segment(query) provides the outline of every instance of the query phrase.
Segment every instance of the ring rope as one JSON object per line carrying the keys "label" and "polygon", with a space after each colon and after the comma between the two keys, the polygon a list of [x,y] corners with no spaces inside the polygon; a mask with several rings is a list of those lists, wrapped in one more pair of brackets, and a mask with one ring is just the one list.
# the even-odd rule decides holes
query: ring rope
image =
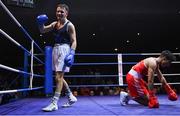
{"label": "ring rope", "polygon": [[[88,65],[111,65],[122,64],[129,65],[138,63],[136,62],[124,62],[120,63],[116,62],[106,62],[98,63],[100,62],[95,62],[93,63],[75,63],[72,65],[78,65],[76,66],[83,65],[81,66]],[[171,63],[176,64],[180,63],[180,61],[176,61]]]}
{"label": "ring rope", "polygon": [[[11,93],[19,92],[26,91],[36,90],[44,88],[45,87],[37,87],[33,88],[27,88],[23,89],[9,90],[0,91],[0,94]],[[109,87],[113,87],[111,86],[116,87],[114,86],[118,87],[121,85],[116,84],[112,84],[104,85],[106,84],[102,85],[68,85],[71,87],[105,87],[103,86]],[[169,83],[167,84],[173,85],[180,84],[180,82],[176,83]],[[162,85],[162,83],[154,83],[154,85]],[[127,86],[127,84],[123,84],[123,86]]]}
{"label": "ring rope", "polygon": [[[156,55],[154,56],[159,55],[161,54],[159,53],[77,53],[74,55],[79,56],[117,56],[118,54],[122,54],[124,56],[129,56],[142,55],[150,56],[151,55]],[[43,54],[33,54],[36,56],[41,56],[45,54]],[[173,55],[180,55],[180,53],[173,53]]]}
{"label": "ring rope", "polygon": [[[28,90],[32,90],[38,89],[40,88],[34,88],[34,89],[32,88],[32,84],[33,76],[41,76],[42,75],[36,75],[36,74],[34,75],[33,68],[34,49],[34,43],[38,49],[44,54],[44,51],[37,45],[29,34],[25,29],[12,14],[3,3],[1,0],[0,0],[0,4],[2,7],[6,12],[13,20],[21,30],[26,36],[26,38],[30,39],[32,43],[31,44],[31,53],[22,46],[17,42],[13,39],[7,34],[0,29],[1,34],[3,34],[3,35],[14,43],[21,48],[26,52],[31,55],[31,69],[30,73],[28,73],[24,71],[18,70],[4,65],[0,64],[0,67],[5,69],[8,70],[21,73],[30,75],[30,88],[26,89],[13,90],[9,90],[5,92],[16,92]],[[37,60],[43,64],[44,64],[41,60],[36,57],[35,57]],[[1,91],[0,90],[0,94],[2,92],[2,93],[6,91]]]}
{"label": "ring rope", "polygon": [[100,62],[95,62],[93,63],[75,63],[72,65],[109,65],[122,64],[136,64],[138,62],[126,62],[122,63],[114,62],[108,62],[110,63],[105,62],[99,63]]}
{"label": "ring rope", "polygon": [[[33,41],[32,37],[30,36],[24,28],[17,20],[7,8],[3,3],[1,0],[0,0],[0,4],[2,7],[13,20],[18,26],[19,28],[20,26],[20,28],[25,34],[28,38],[29,39],[32,41]],[[38,43],[34,43],[39,50],[44,54],[44,51],[36,44]]]}
{"label": "ring rope", "polygon": [[[116,87],[127,86],[127,84],[120,85],[118,84],[107,84],[109,85],[105,84],[99,85],[95,85],[91,84],[93,85],[68,85],[71,87],[106,87],[104,86],[109,87]],[[180,82],[176,82],[178,83],[167,83],[170,85],[175,85],[180,84]],[[162,83],[154,83],[154,85],[162,85]]]}
{"label": "ring rope", "polygon": [[[26,48],[21,45],[11,37],[6,33],[2,30],[0,28],[0,33],[3,35],[12,42],[16,45],[21,48],[25,51],[30,55],[32,55]],[[40,63],[44,64],[45,63],[38,58],[39,57],[34,56],[32,56],[40,62]]]}
{"label": "ring rope", "polygon": [[[114,54],[110,53],[77,53],[74,55],[83,56],[115,56],[119,54],[122,54],[124,56],[130,56],[143,55],[160,55],[160,53],[112,53]],[[173,55],[180,55],[180,53],[173,53]]]}
{"label": "ring rope", "polygon": [[[80,77],[84,78],[85,76],[85,78],[88,77],[118,77],[118,75],[63,75],[66,77],[78,77],[82,78]],[[124,74],[124,76],[125,76],[125,75]]]}
{"label": "ring rope", "polygon": [[20,89],[12,90],[8,90],[0,91],[0,94],[11,93],[19,92],[26,91],[36,90],[44,88],[45,87],[36,87],[34,88],[30,88]]}
{"label": "ring rope", "polygon": [[[121,85],[117,84],[110,84],[106,85],[106,84],[99,85],[95,85],[91,84],[93,85],[68,85],[71,87],[106,87],[104,86],[109,87],[115,87],[115,86],[119,87]],[[124,86],[127,86],[125,83]]]}
{"label": "ring rope", "polygon": [[[27,72],[15,69],[4,65],[0,64],[0,68],[1,68],[11,71],[23,74],[32,75],[32,74]],[[44,75],[33,74],[35,75],[33,76],[40,77],[44,77]]]}
{"label": "ring rope", "polygon": [[[82,78],[91,77],[119,77],[119,75],[65,75],[65,77],[77,77],[78,79],[78,77]],[[180,76],[180,73],[174,73],[172,74],[163,74],[163,76]],[[127,75],[121,75],[125,77]],[[157,76],[156,73],[155,76]]]}

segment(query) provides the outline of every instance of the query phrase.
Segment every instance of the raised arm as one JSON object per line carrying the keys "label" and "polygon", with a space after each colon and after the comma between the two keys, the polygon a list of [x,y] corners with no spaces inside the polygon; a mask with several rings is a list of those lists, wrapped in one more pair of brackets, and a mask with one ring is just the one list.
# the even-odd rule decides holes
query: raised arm
{"label": "raised arm", "polygon": [[48,21],[48,17],[44,14],[41,15],[40,14],[37,18],[37,21],[39,29],[41,33],[45,33],[51,31],[55,25],[57,23],[55,22],[54,22],[50,24],[45,26],[44,24]]}

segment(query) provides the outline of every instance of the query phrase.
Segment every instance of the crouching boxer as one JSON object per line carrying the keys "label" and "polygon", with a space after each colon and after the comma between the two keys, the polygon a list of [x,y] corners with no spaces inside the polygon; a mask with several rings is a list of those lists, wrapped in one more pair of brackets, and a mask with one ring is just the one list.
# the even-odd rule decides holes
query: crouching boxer
{"label": "crouching boxer", "polygon": [[[126,79],[128,86],[128,92],[121,91],[120,94],[120,101],[121,105],[127,105],[129,100],[131,99],[145,106],[147,106],[150,108],[159,108],[159,104],[157,96],[156,97],[153,85],[154,87],[154,78],[155,78],[154,74],[157,74],[157,77],[162,84],[163,88],[164,88],[168,95],[168,99],[172,101],[174,101],[178,99],[178,97],[177,95],[172,89],[169,85],[164,77],[161,72],[160,67],[162,68],[166,68],[170,66],[171,62],[176,60],[175,56],[169,51],[167,50],[163,51],[162,51],[159,57],[149,57],[143,60],[142,60],[131,68],[126,77]],[[146,79],[147,81],[147,82],[145,81]]]}

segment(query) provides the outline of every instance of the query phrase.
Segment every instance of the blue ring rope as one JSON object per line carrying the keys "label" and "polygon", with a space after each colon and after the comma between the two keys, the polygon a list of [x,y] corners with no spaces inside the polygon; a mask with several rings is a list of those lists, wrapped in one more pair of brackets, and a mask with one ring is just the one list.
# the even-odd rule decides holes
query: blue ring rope
{"label": "blue ring rope", "polygon": [[[78,77],[82,78],[95,77],[118,77],[120,75],[65,75],[65,77]],[[125,76],[127,75],[122,75]]]}
{"label": "blue ring rope", "polygon": [[[141,53],[127,53],[129,54],[125,53],[112,53],[114,54],[110,53],[76,53],[76,55],[81,56],[117,56],[118,54],[122,54],[124,56],[131,56],[144,55]],[[158,52],[157,55],[159,54]],[[148,55],[148,54],[147,53],[147,55]]]}
{"label": "blue ring rope", "polygon": [[125,63],[112,62],[106,63],[108,62],[104,62],[100,63],[97,62],[93,63],[75,63],[72,65],[109,65],[122,64],[128,64],[126,65],[136,64],[138,62],[123,62]]}
{"label": "blue ring rope", "polygon": [[[0,33],[2,34],[13,43],[22,49],[27,53],[30,55],[32,55],[28,50],[19,43],[16,41],[6,33],[2,30],[0,28]],[[44,62],[42,61],[37,57],[33,55],[33,57],[41,63],[44,64]]]}
{"label": "blue ring rope", "polygon": [[[3,69],[15,72],[28,75],[32,75],[32,74],[24,71],[15,69],[4,65],[0,64],[0,68],[4,68]],[[44,77],[44,75],[33,74],[33,76],[40,77]]]}
{"label": "blue ring rope", "polygon": [[103,84],[101,85],[68,85],[71,87],[114,87],[127,86],[127,84],[120,85],[118,84],[106,84],[108,85]]}
{"label": "blue ring rope", "polygon": [[[103,77],[101,78],[108,77],[119,77],[119,75],[109,75],[111,74],[103,75],[101,74],[97,75],[93,74],[95,75],[65,75],[65,77],[69,78],[73,77],[71,78],[94,78]],[[166,77],[175,76],[179,76],[180,74],[178,73],[174,73],[172,74],[163,74],[163,76],[168,76]],[[153,76],[157,76],[157,74],[156,74]],[[122,75],[124,77],[127,75]],[[126,74],[127,74],[127,73],[126,72]],[[55,76],[54,75],[54,77],[55,77]]]}
{"label": "blue ring rope", "polygon": [[[113,54],[111,53],[112,54],[108,53],[104,54],[106,53],[77,53],[74,55],[79,56],[117,56],[118,54],[122,54],[124,56],[134,56],[138,55],[143,56],[148,55],[146,56],[152,55],[150,56],[155,55],[156,55],[156,56],[161,54],[159,53],[115,53]],[[41,56],[44,54],[33,54],[37,56]],[[175,55],[180,55],[180,53],[172,53]]]}
{"label": "blue ring rope", "polygon": [[18,26],[19,28],[20,26],[20,28],[24,33],[26,36],[26,38],[27,36],[29,40],[30,39],[32,41],[34,41],[34,43],[39,50],[44,54],[44,52],[37,44],[28,33],[24,28],[17,20],[8,9],[3,3],[1,0],[0,1],[0,3],[2,7],[13,20]]}
{"label": "blue ring rope", "polygon": [[[108,54],[104,53],[76,53],[76,55],[81,56],[117,56],[119,54],[117,53],[113,53],[115,54],[110,53],[112,54],[108,53],[110,54],[106,53]],[[142,55],[140,54],[121,54],[124,55]]]}
{"label": "blue ring rope", "polygon": [[[144,56],[147,55],[147,56],[151,55],[152,56],[153,55],[158,56],[156,55],[160,55],[160,53],[77,53],[74,55],[81,56],[118,56],[116,55],[121,54],[123,56],[138,56],[136,55],[140,56]],[[172,53],[175,55],[180,55],[180,53]]]}
{"label": "blue ring rope", "polygon": [[0,91],[0,94],[9,93],[21,92],[26,91],[36,90],[44,88],[45,87],[36,87],[34,88],[28,88],[22,89],[12,90],[8,90]]}

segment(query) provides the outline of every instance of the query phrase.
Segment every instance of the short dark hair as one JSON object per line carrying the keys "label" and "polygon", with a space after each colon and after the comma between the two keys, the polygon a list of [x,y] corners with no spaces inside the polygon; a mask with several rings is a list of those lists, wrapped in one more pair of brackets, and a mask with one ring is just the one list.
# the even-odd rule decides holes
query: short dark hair
{"label": "short dark hair", "polygon": [[167,50],[163,50],[165,51],[162,51],[160,57],[164,57],[171,62],[174,61],[176,61],[176,58],[171,51]]}
{"label": "short dark hair", "polygon": [[64,4],[57,4],[57,7],[55,8],[62,7],[60,8],[65,8],[66,11],[69,12],[69,8],[68,5]]}

